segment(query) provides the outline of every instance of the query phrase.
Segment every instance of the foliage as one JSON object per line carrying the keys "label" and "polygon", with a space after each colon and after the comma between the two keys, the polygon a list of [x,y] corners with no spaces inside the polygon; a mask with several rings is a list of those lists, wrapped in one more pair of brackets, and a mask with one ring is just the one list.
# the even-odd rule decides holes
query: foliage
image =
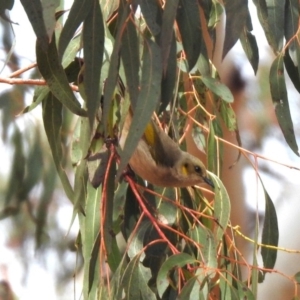
{"label": "foliage", "polygon": [[[67,16],[65,11],[55,11],[60,1],[20,0],[37,36],[36,49],[37,67],[46,84],[36,88],[33,102],[22,111],[26,114],[41,103],[43,112],[43,123],[57,171],[66,194],[74,206],[74,217],[78,215],[81,230],[76,243],[81,249],[84,260],[84,299],[207,299],[215,297],[222,299],[256,299],[257,285],[275,265],[278,241],[278,225],[274,206],[266,191],[266,212],[262,237],[261,253],[264,265],[258,272],[257,253],[255,250],[250,279],[245,283],[240,273],[240,265],[245,263],[236,246],[230,220],[230,201],[225,188],[218,176],[222,165],[222,149],[219,145],[224,130],[229,130],[239,135],[234,112],[231,106],[234,99],[228,88],[221,82],[212,61],[216,40],[216,29],[222,14],[226,13],[225,38],[223,48],[223,58],[239,39],[256,74],[258,67],[258,47],[254,36],[247,1],[227,0],[222,3],[218,1],[174,0],[170,1],[142,0],[130,1],[120,0],[75,0]],[[136,182],[124,170],[154,111],[176,140],[184,134],[187,124],[192,124],[192,131],[201,137],[198,146],[206,151],[207,163],[215,188],[213,192],[204,188],[164,189],[145,184],[140,177]],[[290,56],[292,52],[298,60],[300,51],[298,41],[299,1],[275,1],[272,5],[266,0],[255,0],[257,12],[269,42],[276,56],[270,71],[270,88],[278,121],[288,145],[299,156],[290,112],[284,73],[284,68],[299,91],[299,69]],[[39,173],[29,180],[23,175],[26,164],[17,164],[12,172],[18,172],[23,191],[15,191],[9,186],[7,200],[15,193],[17,198],[23,197],[39,180]],[[128,144],[121,151],[115,142],[119,135],[130,105],[134,112]],[[22,146],[16,138],[15,160],[33,164],[30,154],[40,160],[40,153],[30,153],[25,159]],[[1,0],[0,15],[4,17],[4,10],[13,8],[13,0],[4,5]],[[72,184],[66,166],[74,166],[75,178]],[[66,155],[69,145],[68,138],[72,139],[71,155]],[[9,216],[8,211],[4,210],[1,217]],[[67,122],[70,117],[77,123]],[[67,138],[64,132],[72,132]],[[185,141],[181,147],[188,147]]]}

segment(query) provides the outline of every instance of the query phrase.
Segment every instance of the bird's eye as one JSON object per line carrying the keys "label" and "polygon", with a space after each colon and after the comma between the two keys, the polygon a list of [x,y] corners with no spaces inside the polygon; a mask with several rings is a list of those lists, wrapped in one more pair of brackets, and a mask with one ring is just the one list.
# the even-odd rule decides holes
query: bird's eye
{"label": "bird's eye", "polygon": [[201,167],[196,165],[195,167],[194,165],[194,168],[195,172],[201,175],[202,175],[202,171]]}

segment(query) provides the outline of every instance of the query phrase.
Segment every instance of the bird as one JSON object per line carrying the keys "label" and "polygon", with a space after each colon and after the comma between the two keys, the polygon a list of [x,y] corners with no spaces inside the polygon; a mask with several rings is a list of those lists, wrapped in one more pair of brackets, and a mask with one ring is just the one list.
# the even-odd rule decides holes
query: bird
{"label": "bird", "polygon": [[[154,185],[162,187],[187,187],[205,183],[214,189],[214,185],[211,179],[209,178],[207,170],[201,160],[185,151],[181,150],[178,144],[173,140],[151,119],[146,127],[143,135],[139,141],[138,144],[129,161],[129,165],[134,172],[143,179]],[[129,108],[121,133],[119,144],[123,148],[127,137],[132,119],[132,112]]]}

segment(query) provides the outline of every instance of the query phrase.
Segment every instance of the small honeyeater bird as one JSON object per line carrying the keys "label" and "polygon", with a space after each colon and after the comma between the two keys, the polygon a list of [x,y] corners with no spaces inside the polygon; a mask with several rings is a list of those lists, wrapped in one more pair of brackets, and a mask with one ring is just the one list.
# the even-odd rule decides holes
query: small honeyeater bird
{"label": "small honeyeater bird", "polygon": [[[133,171],[143,179],[155,185],[163,187],[186,187],[204,183],[206,183],[214,188],[213,182],[209,178],[205,167],[201,160],[190,154],[180,149],[178,144],[174,141],[161,129],[151,120],[146,127],[145,131],[136,148],[129,162],[129,164]],[[124,123],[119,143],[121,147],[123,147],[128,134],[132,118],[132,113],[129,111]]]}

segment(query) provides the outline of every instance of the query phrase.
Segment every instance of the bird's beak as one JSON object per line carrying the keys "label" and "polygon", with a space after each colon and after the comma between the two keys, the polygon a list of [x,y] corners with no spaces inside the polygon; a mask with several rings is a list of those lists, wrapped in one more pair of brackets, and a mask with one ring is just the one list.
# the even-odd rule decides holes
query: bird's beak
{"label": "bird's beak", "polygon": [[208,184],[209,185],[214,189],[215,187],[212,181],[212,180],[207,177],[203,177],[204,182]]}

